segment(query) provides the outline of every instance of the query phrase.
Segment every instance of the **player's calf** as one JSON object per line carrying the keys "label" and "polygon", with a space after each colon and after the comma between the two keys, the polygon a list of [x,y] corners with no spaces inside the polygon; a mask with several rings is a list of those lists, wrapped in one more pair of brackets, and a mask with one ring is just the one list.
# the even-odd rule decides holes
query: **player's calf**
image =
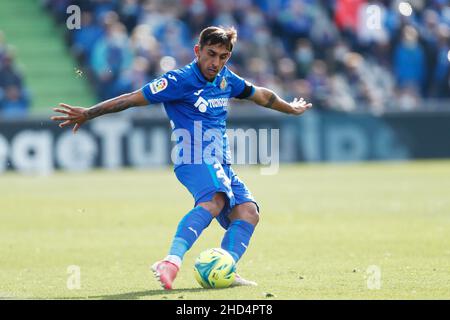
{"label": "player's calf", "polygon": [[221,244],[221,248],[229,252],[233,257],[236,263],[238,262],[246,250],[248,246],[256,225],[259,223],[259,216],[256,205],[252,202],[246,202],[235,207],[229,217],[231,222],[225,234]]}

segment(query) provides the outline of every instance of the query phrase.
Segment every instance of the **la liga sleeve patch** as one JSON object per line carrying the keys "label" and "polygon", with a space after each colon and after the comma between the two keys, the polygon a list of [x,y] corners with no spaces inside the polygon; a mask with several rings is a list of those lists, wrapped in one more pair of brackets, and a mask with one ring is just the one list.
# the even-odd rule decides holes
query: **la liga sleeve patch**
{"label": "la liga sleeve patch", "polygon": [[168,82],[166,78],[162,77],[162,78],[157,79],[152,82],[149,84],[152,94],[156,94],[166,89],[168,85]]}

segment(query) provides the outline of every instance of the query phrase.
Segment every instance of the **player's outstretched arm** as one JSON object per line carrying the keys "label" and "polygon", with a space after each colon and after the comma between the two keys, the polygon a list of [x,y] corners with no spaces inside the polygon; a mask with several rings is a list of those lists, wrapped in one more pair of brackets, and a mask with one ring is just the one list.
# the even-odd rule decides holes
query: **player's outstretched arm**
{"label": "player's outstretched arm", "polygon": [[256,104],[288,114],[299,115],[303,114],[304,112],[312,107],[312,103],[307,103],[303,98],[297,99],[296,97],[291,103],[287,102],[281,98],[275,93],[271,90],[263,87],[255,87],[255,93],[250,97],[248,99],[256,103]]}
{"label": "player's outstretched arm", "polygon": [[89,108],[77,107],[62,103],[59,104],[61,108],[52,108],[55,111],[65,115],[61,116],[53,116],[49,119],[56,121],[63,121],[58,126],[62,128],[68,125],[74,125],[73,130],[74,133],[87,121],[105,114],[119,112],[135,106],[144,106],[149,104],[143,95],[141,90],[137,90],[137,91],[119,96],[99,103]]}

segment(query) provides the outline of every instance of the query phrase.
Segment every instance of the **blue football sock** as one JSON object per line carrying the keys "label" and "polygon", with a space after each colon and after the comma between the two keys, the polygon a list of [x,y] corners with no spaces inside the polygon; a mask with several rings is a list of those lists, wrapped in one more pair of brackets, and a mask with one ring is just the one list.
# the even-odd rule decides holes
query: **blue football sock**
{"label": "blue football sock", "polygon": [[230,225],[226,232],[222,241],[221,248],[229,252],[233,257],[236,263],[239,260],[246,250],[248,246],[251,237],[254,231],[255,227],[251,224],[243,220],[234,220]]}
{"label": "blue football sock", "polygon": [[180,221],[169,252],[169,255],[173,255],[177,256],[182,260],[185,253],[189,250],[205,228],[209,226],[213,218],[210,212],[200,206],[197,206],[184,216],[182,220]]}

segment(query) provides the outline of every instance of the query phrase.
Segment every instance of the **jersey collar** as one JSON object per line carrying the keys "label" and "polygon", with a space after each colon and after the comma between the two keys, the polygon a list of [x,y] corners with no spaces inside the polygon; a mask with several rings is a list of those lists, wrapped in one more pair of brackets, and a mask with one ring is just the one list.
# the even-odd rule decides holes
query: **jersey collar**
{"label": "jersey collar", "polygon": [[220,71],[212,82],[207,80],[203,75],[200,70],[197,64],[197,59],[195,59],[191,64],[194,72],[201,82],[206,83],[206,85],[218,86],[217,85],[217,83],[220,83],[220,81],[226,67],[224,66],[221,71]]}

